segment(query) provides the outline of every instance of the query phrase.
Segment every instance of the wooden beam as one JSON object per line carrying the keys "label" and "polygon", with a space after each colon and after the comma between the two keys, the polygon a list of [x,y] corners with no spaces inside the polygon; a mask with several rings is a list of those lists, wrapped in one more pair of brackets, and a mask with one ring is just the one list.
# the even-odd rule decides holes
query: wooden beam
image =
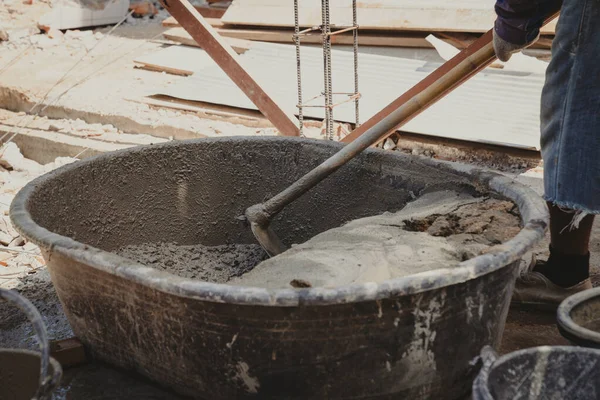
{"label": "wooden beam", "polygon": [[189,76],[193,75],[193,71],[165,66],[147,63],[135,62],[135,68],[158,72],[164,72],[170,74],[182,76]]}
{"label": "wooden beam", "polygon": [[[167,27],[182,27],[179,23],[175,18],[171,16],[162,21],[162,26]],[[222,28],[225,26],[221,21],[220,19],[216,18],[208,18],[204,17],[205,21],[210,24],[213,28]]]}
{"label": "wooden beam", "polygon": [[231,47],[216,31],[187,0],[160,0],[163,6],[180,24],[190,35],[211,57],[230,78],[236,84],[284,136],[299,136],[298,120],[294,116],[286,113],[264,90],[241,64],[239,57]]}
{"label": "wooden beam", "polygon": [[86,354],[82,343],[75,337],[71,338],[50,342],[50,348],[51,356],[59,362],[64,369],[80,365],[87,362]]}
{"label": "wooden beam", "polygon": [[207,18],[213,18],[220,19],[224,14],[226,10],[226,8],[221,8],[213,7],[206,5],[198,5],[193,7],[204,17]]}

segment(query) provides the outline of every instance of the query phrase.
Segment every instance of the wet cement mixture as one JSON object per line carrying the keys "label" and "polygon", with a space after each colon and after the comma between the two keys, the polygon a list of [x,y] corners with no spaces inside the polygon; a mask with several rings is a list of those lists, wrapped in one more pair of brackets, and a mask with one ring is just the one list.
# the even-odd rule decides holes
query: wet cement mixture
{"label": "wet cement mixture", "polygon": [[504,242],[518,233],[521,224],[514,203],[490,198],[478,198],[452,191],[442,191],[425,194],[399,211],[351,221],[341,227],[324,232],[276,257],[269,259],[259,245],[245,244],[212,246],[196,245],[178,245],[174,243],[151,243],[127,246],[115,251],[120,255],[150,267],[159,269],[181,277],[217,283],[274,288],[330,287],[361,282],[379,282],[393,278],[436,269],[455,266],[462,261],[478,255],[490,246]]}
{"label": "wet cement mixture", "polygon": [[232,280],[230,284],[271,288],[335,287],[342,285],[371,282],[378,282],[442,268],[450,268],[458,266],[460,262],[479,255],[491,246],[504,242],[516,235],[520,229],[520,221],[515,205],[511,202],[488,198],[476,198],[467,194],[450,191],[442,191],[425,194],[396,213],[390,213],[354,220],[340,227],[322,233],[307,241],[263,262],[251,271]]}
{"label": "wet cement mixture", "polygon": [[178,245],[174,243],[146,243],[148,244],[124,246],[115,252],[118,254],[147,266],[165,271],[184,278],[195,279],[216,283],[226,283],[234,277],[246,273],[266,258],[266,253],[259,245],[251,244],[241,244],[210,246],[200,245]]}

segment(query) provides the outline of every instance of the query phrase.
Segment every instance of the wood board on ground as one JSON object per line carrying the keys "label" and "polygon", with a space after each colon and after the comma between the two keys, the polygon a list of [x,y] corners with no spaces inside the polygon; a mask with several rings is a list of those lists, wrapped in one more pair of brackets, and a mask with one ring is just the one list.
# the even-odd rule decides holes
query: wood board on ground
{"label": "wood board on ground", "polygon": [[[452,2],[441,0],[423,0],[416,2],[412,0],[365,0],[357,3],[358,25],[364,29],[403,30],[434,32],[444,31],[449,32],[461,32],[484,33],[492,27],[496,17],[494,9],[495,0],[463,0]],[[238,25],[255,26],[294,27],[294,10],[292,1],[268,0],[235,0],[222,18],[224,23]],[[299,3],[299,20],[302,27],[318,26],[322,23],[321,8],[321,0],[304,0]],[[333,26],[352,26],[352,2],[348,0],[330,0],[330,19]],[[556,20],[542,29],[542,34],[555,34]]]}
{"label": "wood board on ground", "polygon": [[[293,30],[289,28],[245,27],[224,24],[221,19],[205,18],[210,24],[221,36],[240,39],[278,43],[293,44]],[[410,47],[421,48],[432,48],[431,44],[425,40],[428,32],[400,31],[370,31],[360,30],[358,38],[360,46]],[[479,34],[463,32],[439,32],[435,34],[458,49],[464,49],[479,37]],[[332,45],[353,45],[353,34],[349,32],[332,36]],[[553,36],[547,35],[542,37],[530,48],[541,49],[550,49],[552,42]],[[318,34],[303,36],[301,44],[322,44],[322,37]],[[164,27],[180,27],[179,23],[172,16],[161,22]]]}
{"label": "wood board on ground", "polygon": [[[171,28],[163,33],[163,35],[166,39],[188,46],[199,47],[203,47],[197,43],[183,28]],[[238,54],[242,54],[252,47],[252,42],[248,40],[236,38],[228,37],[224,38],[225,43],[229,44],[234,51]]]}

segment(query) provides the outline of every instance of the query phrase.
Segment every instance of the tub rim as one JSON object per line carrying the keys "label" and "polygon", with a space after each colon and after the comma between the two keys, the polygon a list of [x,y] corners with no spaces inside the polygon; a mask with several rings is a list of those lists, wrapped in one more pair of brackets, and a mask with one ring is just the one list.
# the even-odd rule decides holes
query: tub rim
{"label": "tub rim", "polygon": [[[260,137],[231,136],[220,138],[205,138],[177,141],[134,147],[106,153],[60,167],[33,180],[19,191],[10,206],[10,216],[18,232],[49,253],[45,258],[55,253],[101,271],[130,280],[152,289],[179,296],[205,301],[243,305],[280,306],[286,307],[304,305],[329,305],[380,300],[385,298],[416,294],[457,284],[491,273],[518,260],[540,240],[544,237],[549,221],[547,206],[541,197],[531,189],[508,177],[472,166],[418,157],[419,162],[432,167],[441,167],[460,175],[467,176],[492,191],[511,200],[518,206],[522,219],[523,227],[517,235],[505,243],[492,247],[487,253],[460,263],[457,267],[438,269],[377,283],[365,283],[346,285],[333,288],[274,289],[213,283],[178,277],[167,272],[156,270],[117,255],[49,231],[36,223],[27,209],[28,202],[38,187],[60,175],[82,166],[102,160],[163,147],[179,146],[191,143],[242,142],[299,142],[315,144],[322,147],[341,148],[344,144],[293,137]],[[367,149],[364,153],[386,152],[386,157],[404,158],[409,156],[378,149]]]}
{"label": "tub rim", "polygon": [[592,344],[594,348],[600,347],[600,333],[594,331],[576,323],[572,317],[572,313],[577,307],[582,305],[591,300],[598,298],[600,295],[600,286],[574,294],[565,299],[559,306],[557,310],[557,322],[559,330],[564,337],[573,342],[588,347]]}

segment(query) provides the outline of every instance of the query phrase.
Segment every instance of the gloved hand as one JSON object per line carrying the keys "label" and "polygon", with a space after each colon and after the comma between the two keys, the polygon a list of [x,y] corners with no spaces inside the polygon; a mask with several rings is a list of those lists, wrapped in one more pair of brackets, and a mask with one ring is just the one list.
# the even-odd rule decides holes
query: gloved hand
{"label": "gloved hand", "polygon": [[499,60],[503,62],[507,62],[511,58],[512,54],[516,53],[534,44],[539,38],[540,34],[538,33],[537,37],[531,41],[525,44],[519,45],[508,42],[503,39],[497,34],[494,28],[493,35],[493,45],[496,55]]}

